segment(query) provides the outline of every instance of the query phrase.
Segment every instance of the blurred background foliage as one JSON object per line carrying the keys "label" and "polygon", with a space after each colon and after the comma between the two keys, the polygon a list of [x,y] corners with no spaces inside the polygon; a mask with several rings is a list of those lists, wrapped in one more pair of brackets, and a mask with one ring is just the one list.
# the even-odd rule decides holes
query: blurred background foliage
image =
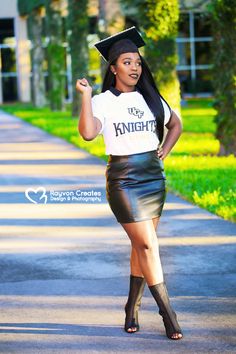
{"label": "blurred background foliage", "polygon": [[[236,110],[236,64],[235,53],[236,31],[236,0],[209,0],[207,10],[209,25],[212,29],[213,37],[212,45],[205,54],[212,58],[213,94],[212,98],[185,98],[180,90],[180,84],[176,74],[177,55],[176,48],[177,31],[185,31],[183,24],[179,19],[179,9],[180,3],[176,0],[123,0],[112,2],[101,0],[40,0],[34,1],[18,0],[19,12],[28,18],[30,38],[32,43],[31,56],[33,81],[36,77],[33,87],[33,103],[28,105],[16,104],[3,106],[4,109],[47,131],[64,139],[89,152],[106,160],[103,140],[101,136],[90,142],[86,142],[78,134],[77,128],[78,120],[72,117],[78,117],[80,106],[79,97],[74,88],[76,78],[87,76],[94,88],[94,94],[99,93],[104,69],[104,63],[93,46],[95,41],[134,25],[139,29],[148,45],[141,52],[147,60],[155,77],[161,92],[173,108],[180,112],[183,121],[184,131],[179,141],[165,161],[168,189],[226,219],[236,222],[236,126],[235,122]],[[73,98],[70,104],[65,105],[65,81],[62,77],[69,59],[71,63],[71,82],[73,90]],[[45,66],[49,74],[44,87],[43,81],[39,85],[39,79],[45,71]],[[49,49],[54,42],[60,51]],[[60,63],[53,68],[49,61]],[[195,0],[190,3],[203,3]],[[52,11],[56,16],[49,16]],[[198,34],[201,36],[201,25]],[[182,6],[187,1],[181,1]],[[42,28],[37,25],[42,22]]]}
{"label": "blurred background foliage", "polygon": [[[94,94],[99,92],[104,71],[105,64],[93,47],[93,42],[131,26],[135,25],[142,34],[147,44],[141,52],[149,64],[161,93],[175,110],[180,113],[181,94],[180,89],[180,80],[177,75],[176,68],[178,61],[176,41],[179,30],[185,37],[188,30],[179,19],[180,4],[183,9],[188,6],[191,11],[195,11],[196,7],[202,5],[201,1],[193,0],[189,2],[174,0],[118,0],[114,1],[96,0],[38,0],[32,1],[18,0],[18,6],[20,14],[28,17],[29,32],[32,45],[32,77],[33,102],[36,107],[43,107],[46,95],[51,110],[63,110],[65,99],[65,71],[69,60],[71,64],[71,73],[67,78],[70,82],[69,86],[72,93],[72,116],[78,116],[80,107],[80,97],[75,89],[76,78],[87,76],[94,88]],[[207,0],[205,8],[209,22],[208,27],[212,27],[213,41],[208,54],[212,58],[213,66],[213,80],[212,84],[215,97],[214,106],[217,111],[215,118],[216,127],[215,134],[220,143],[218,154],[223,155],[236,154],[236,126],[235,122],[236,108],[236,59],[235,52],[236,30],[236,0]],[[48,77],[46,88],[36,82],[42,77],[44,51],[47,64]],[[202,34],[202,18],[197,16],[191,31],[195,31],[200,39]],[[39,43],[43,39],[46,51],[39,50]],[[185,45],[179,48],[187,48],[184,36],[180,41]],[[40,24],[40,18],[44,18],[45,30]],[[195,50],[202,51],[201,47],[196,46]],[[192,85],[198,85],[193,79]],[[207,44],[202,42],[202,48]],[[199,29],[195,25],[199,23]]]}

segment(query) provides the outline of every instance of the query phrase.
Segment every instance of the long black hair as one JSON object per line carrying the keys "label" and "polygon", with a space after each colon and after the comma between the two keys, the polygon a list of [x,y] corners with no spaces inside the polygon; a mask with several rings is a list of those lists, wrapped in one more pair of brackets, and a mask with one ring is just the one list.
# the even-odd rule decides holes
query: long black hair
{"label": "long black hair", "polygon": [[[156,131],[160,144],[161,144],[163,140],[164,130],[164,109],[161,101],[161,97],[165,101],[171,112],[171,110],[168,104],[165,100],[161,95],[156,85],[152,74],[144,58],[140,55],[142,66],[142,72],[136,86],[137,90],[141,93],[154,116],[156,121]],[[110,69],[110,65],[115,65],[118,58],[116,58],[113,62],[109,64],[104,77],[102,88],[102,92],[109,90],[111,86],[115,87],[115,76]]]}

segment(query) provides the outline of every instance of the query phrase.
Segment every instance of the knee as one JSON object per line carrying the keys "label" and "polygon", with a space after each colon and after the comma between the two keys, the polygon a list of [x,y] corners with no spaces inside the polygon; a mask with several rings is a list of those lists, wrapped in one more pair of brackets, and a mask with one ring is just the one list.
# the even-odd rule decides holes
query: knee
{"label": "knee", "polygon": [[136,244],[136,248],[137,252],[143,252],[141,253],[146,252],[144,253],[148,252],[149,253],[153,252],[153,244],[149,242],[145,241],[142,242],[137,245]]}

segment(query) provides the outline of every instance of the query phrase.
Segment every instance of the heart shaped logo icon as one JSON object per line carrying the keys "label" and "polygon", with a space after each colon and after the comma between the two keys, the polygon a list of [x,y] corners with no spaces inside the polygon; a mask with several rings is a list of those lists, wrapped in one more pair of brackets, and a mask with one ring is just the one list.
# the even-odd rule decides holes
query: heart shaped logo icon
{"label": "heart shaped logo icon", "polygon": [[25,191],[25,195],[27,199],[31,202],[35,204],[43,203],[45,204],[47,203],[47,199],[46,190],[44,187],[38,187],[37,189],[29,188]]}

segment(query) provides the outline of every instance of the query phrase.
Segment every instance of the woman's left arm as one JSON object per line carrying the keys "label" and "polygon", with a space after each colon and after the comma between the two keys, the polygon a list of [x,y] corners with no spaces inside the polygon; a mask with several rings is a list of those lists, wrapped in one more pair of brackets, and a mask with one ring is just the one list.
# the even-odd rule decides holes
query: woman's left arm
{"label": "woman's left arm", "polygon": [[159,158],[162,160],[167,156],[172,149],[174,145],[175,145],[181,134],[182,130],[182,124],[181,120],[177,114],[176,114],[173,110],[169,121],[166,125],[168,131],[162,147],[159,148],[157,152]]}

